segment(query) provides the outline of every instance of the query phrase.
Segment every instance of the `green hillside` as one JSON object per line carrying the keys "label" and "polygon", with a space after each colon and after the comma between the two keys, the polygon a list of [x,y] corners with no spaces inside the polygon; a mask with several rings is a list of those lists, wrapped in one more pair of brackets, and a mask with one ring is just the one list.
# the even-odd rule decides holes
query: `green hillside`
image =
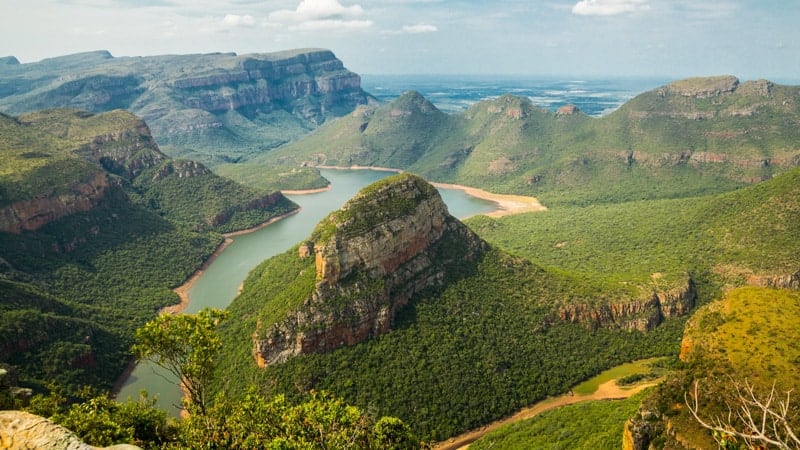
{"label": "green hillside", "polygon": [[573,109],[551,112],[535,106],[527,99],[508,95],[476,104],[462,114],[448,116],[424,106],[427,101],[410,92],[389,104],[360,110],[350,116],[330,122],[303,139],[284,146],[249,162],[257,167],[240,167],[229,172],[234,177],[276,166],[298,167],[302,164],[389,166],[409,170],[437,181],[461,183],[503,193],[525,194],[539,197],[545,205],[611,203],[646,199],[687,197],[732,190],[785,171],[800,164],[800,132],[795,125],[800,114],[799,88],[779,85],[763,80],[740,83],[732,76],[678,81],[638,96],[607,116],[595,119]]}
{"label": "green hillside", "polygon": [[177,295],[171,291],[197,269],[222,240],[220,232],[250,227],[297,207],[279,194],[263,194],[220,177],[196,162],[172,160],[161,153],[144,122],[126,111],[115,111],[96,115],[73,110],[49,110],[14,118],[0,115],[0,275],[2,307],[0,362],[17,366],[22,384],[41,388],[53,381],[71,388],[86,384],[108,388],[127,363],[134,330],[166,305],[177,303]]}
{"label": "green hillside", "polygon": [[[642,332],[627,323],[638,323],[639,313],[628,313],[602,325],[575,323],[561,317],[563,309],[582,304],[589,317],[593,307],[612,304],[637,309],[643,293],[653,296],[650,285],[608,288],[604,285],[541,267],[493,248],[474,261],[466,257],[469,238],[443,237],[442,253],[425,253],[411,268],[429,262],[442,265],[442,281],[413,295],[408,305],[397,310],[390,332],[330,351],[306,353],[260,370],[254,363],[254,334],[267,339],[273,324],[307,331],[304,340],[327,322],[302,323],[303,317],[324,317],[325,307],[342,312],[340,321],[360,323],[347,306],[350,301],[358,312],[370,309],[361,302],[381,289],[381,280],[371,283],[368,270],[345,269],[353,258],[342,254],[335,269],[348,275],[331,285],[324,270],[320,276],[320,257],[302,259],[298,246],[259,265],[246,279],[242,292],[229,307],[232,319],[219,326],[224,344],[216,388],[232,398],[253,382],[270,394],[283,393],[293,397],[312,389],[327,390],[343,397],[347,402],[398,416],[423,438],[439,440],[490,421],[547,396],[562,393],[579,382],[619,363],[647,357],[677,354],[684,320],[678,316]],[[372,242],[388,239],[381,228],[397,229],[392,221],[412,210],[403,196],[394,214],[357,212],[348,206],[330,216],[342,226],[333,231],[326,218],[309,240],[316,247],[326,241],[342,252],[367,235]],[[384,212],[381,202],[368,197],[405,176],[397,176],[363,189],[352,205],[366,205]],[[342,293],[316,313],[305,309],[321,295],[339,289]],[[367,244],[358,244],[355,251],[365,260],[370,259]],[[388,263],[402,256],[379,253]],[[280,346],[283,338],[272,337],[269,345]],[[364,224],[362,218],[376,216],[383,219]],[[391,292],[404,293],[408,287],[393,286]],[[404,266],[394,272],[413,270]],[[408,229],[417,219],[409,219]]]}
{"label": "green hillside", "polygon": [[545,412],[534,418],[510,424],[488,434],[471,444],[470,448],[477,450],[511,450],[524,448],[573,449],[615,450],[620,449],[624,422],[637,411],[643,397],[641,393],[628,399],[618,400],[588,401],[574,405],[564,406],[552,411]]}
{"label": "green hillside", "polygon": [[790,275],[800,270],[800,245],[796,238],[800,233],[800,169],[794,169],[773,179],[734,192],[692,198],[582,207],[556,208],[543,212],[492,219],[482,216],[471,219],[467,222],[483,237],[492,243],[544,266],[612,283],[649,280],[691,271],[697,280],[705,280],[717,286],[725,284],[742,285],[752,276]]}
{"label": "green hillside", "polygon": [[[721,299],[700,309],[687,325],[681,352],[683,367],[668,377],[664,383],[644,398],[639,412],[632,416],[631,437],[659,448],[687,449],[692,448],[714,448],[718,445],[712,432],[700,426],[688,411],[688,405],[694,406],[694,397],[698,399],[698,413],[705,422],[712,423],[717,419],[729,424],[727,430],[752,431],[738,417],[729,415],[729,410],[739,411],[743,404],[736,391],[736,386],[749,399],[745,386],[750,385],[757,399],[765,403],[773,387],[775,397],[770,404],[772,411],[779,411],[778,401],[786,401],[789,392],[787,423],[794,431],[799,428],[797,400],[793,394],[800,382],[797,369],[800,355],[796,344],[800,338],[797,318],[800,311],[800,296],[796,290],[778,289],[751,286],[731,290]],[[773,438],[777,435],[768,416],[766,433]],[[761,413],[751,407],[756,423],[761,424]],[[736,445],[736,439],[728,438],[729,445]],[[740,438],[737,444],[745,444]],[[724,437],[718,433],[716,439]],[[649,426],[641,427],[647,421]]]}
{"label": "green hillside", "polygon": [[[672,318],[649,332],[615,330],[613,326],[588,327],[552,319],[567,305],[622,305],[636,299],[642,289],[669,292],[689,273],[697,288],[697,302],[708,303],[720,296],[723,288],[751,283],[775,284],[783,280],[796,280],[799,267],[800,169],[795,169],[769,180],[734,192],[683,199],[631,202],[622,204],[554,208],[549,211],[494,219],[479,216],[467,221],[475,231],[495,246],[476,266],[463,266],[459,277],[448,279],[442,290],[428,290],[414,297],[410,307],[399,315],[391,333],[327,353],[304,355],[262,370],[253,364],[251,335],[266,314],[279,314],[284,303],[308,294],[314,263],[298,259],[296,248],[261,264],[247,279],[243,293],[228,308],[236,319],[223,326],[224,360],[222,366],[241,374],[241,385],[254,381],[270,392],[294,393],[311,389],[328,389],[352,403],[401,417],[425,438],[442,439],[506,414],[543,397],[566,391],[570,386],[612,365],[641,357],[677,354],[684,321]],[[232,396],[241,389],[239,381],[227,380],[224,386]]]}

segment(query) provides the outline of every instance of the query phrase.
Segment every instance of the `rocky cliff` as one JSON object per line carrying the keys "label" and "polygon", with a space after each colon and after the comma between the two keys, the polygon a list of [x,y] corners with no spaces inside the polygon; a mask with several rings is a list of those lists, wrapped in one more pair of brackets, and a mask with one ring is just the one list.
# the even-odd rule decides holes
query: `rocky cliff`
{"label": "rocky cliff", "polygon": [[[26,450],[30,449],[43,450],[92,450],[99,449],[83,442],[73,433],[67,429],[43,417],[21,411],[0,411],[0,448],[11,450]],[[140,448],[133,445],[122,444],[103,448],[111,450],[140,450]]]}
{"label": "rocky cliff", "polygon": [[97,206],[104,197],[109,187],[109,177],[104,173],[98,170],[87,180],[68,180],[67,186],[33,198],[13,202],[9,205],[0,208],[0,231],[18,234],[24,231],[34,231],[48,224],[71,214],[88,211]]}
{"label": "rocky cliff", "polygon": [[688,274],[669,289],[654,288],[650,290],[646,289],[640,299],[621,302],[612,302],[594,305],[580,303],[567,305],[560,307],[557,314],[559,320],[574,323],[580,323],[594,329],[602,327],[644,331],[652,330],[666,318],[683,316],[694,307],[697,293],[692,279]]}
{"label": "rocky cliff", "polygon": [[480,259],[488,245],[449,214],[447,208],[434,188],[417,176],[403,174],[388,178],[365,189],[338,211],[333,213],[319,224],[309,240],[301,247],[297,258],[315,258],[316,282],[312,294],[278,323],[260,324],[253,336],[253,353],[259,366],[279,364],[294,356],[305,353],[329,351],[344,345],[351,345],[390,331],[396,313],[421,291],[440,286],[463,266]]}
{"label": "rocky cliff", "polygon": [[143,118],[152,129],[157,139],[173,156],[201,154],[204,161],[223,159],[234,160],[255,149],[262,151],[304,134],[330,118],[347,114],[357,106],[374,100],[360,88],[360,76],[345,68],[331,51],[320,49],[302,49],[275,53],[238,55],[231,53],[114,58],[107,51],[72,55],[28,64],[0,64],[0,111],[15,114],[55,107],[70,107],[96,112],[125,108]]}
{"label": "rocky cliff", "polygon": [[[291,203],[279,193],[266,194],[248,190],[214,174],[201,163],[188,160],[175,160],[162,153],[146,124],[131,113],[119,110],[97,115],[77,110],[49,110],[3,120],[3,135],[8,148],[5,164],[0,169],[11,175],[0,179],[0,232],[16,233],[36,231],[48,224],[73,214],[90,211],[100,205],[114,189],[121,194],[115,201],[132,201],[182,221],[205,227],[247,228],[291,208]],[[228,222],[238,213],[242,216],[253,216],[228,226]]]}

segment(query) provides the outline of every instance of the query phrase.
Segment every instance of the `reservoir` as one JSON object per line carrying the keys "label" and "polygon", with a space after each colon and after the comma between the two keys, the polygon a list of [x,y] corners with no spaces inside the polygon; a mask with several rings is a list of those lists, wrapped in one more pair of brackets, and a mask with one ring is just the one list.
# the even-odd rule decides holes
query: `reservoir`
{"label": "reservoir", "polygon": [[[232,237],[233,241],[209,266],[188,292],[190,301],[185,313],[195,313],[206,307],[225,308],[236,297],[238,289],[250,271],[263,260],[285,251],[309,236],[316,225],[331,212],[339,208],[365,186],[391,175],[391,172],[370,170],[336,170],[322,169],[321,174],[331,182],[331,190],[313,194],[286,196],[302,207],[299,212],[254,232]],[[146,390],[150,397],[157,396],[160,407],[176,415],[180,409],[181,393],[171,375],[152,364],[140,363],[132,373],[117,396],[118,400],[123,401],[127,398],[136,399],[142,390]],[[462,219],[474,215],[494,211],[497,205],[492,202],[472,197],[460,190],[450,189],[438,189],[452,216]]]}

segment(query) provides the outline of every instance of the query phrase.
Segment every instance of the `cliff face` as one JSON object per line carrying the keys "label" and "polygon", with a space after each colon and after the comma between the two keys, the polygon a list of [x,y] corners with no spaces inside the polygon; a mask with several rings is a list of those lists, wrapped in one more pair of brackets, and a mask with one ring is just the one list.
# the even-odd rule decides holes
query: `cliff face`
{"label": "cliff face", "polygon": [[136,177],[144,170],[158,165],[168,159],[159,149],[148,127],[144,121],[137,119],[128,126],[124,127],[92,137],[89,141],[78,149],[78,153],[89,157],[100,163],[109,172],[131,179]]}
{"label": "cliff face", "polygon": [[[343,101],[353,106],[365,102],[365,97],[360,88],[360,77],[344,68],[343,64],[330,51],[311,51],[283,59],[262,59],[258,55],[246,56],[239,60],[236,69],[220,71],[212,75],[191,75],[166,83],[185,97],[187,106],[213,112],[232,110],[250,106],[265,107],[269,109],[287,108],[291,112],[317,123],[321,123],[329,109],[338,101]],[[317,105],[303,105],[302,98],[320,97]]]}
{"label": "cliff face", "polygon": [[[68,107],[97,112],[126,109],[143,118],[151,128],[159,142],[173,155],[204,153],[203,161],[230,160],[248,155],[255,149],[262,151],[298,137],[331,118],[347,114],[357,106],[375,101],[361,89],[359,76],[345,68],[331,51],[320,49],[301,49],[275,53],[238,55],[229,53],[116,58],[105,52],[72,55],[34,63],[0,65],[0,111],[11,114],[18,114],[40,109]],[[210,140],[205,134],[219,132]]]}
{"label": "cliff face", "polygon": [[619,328],[629,330],[649,331],[655,328],[666,318],[682,316],[690,311],[694,307],[696,298],[696,291],[691,277],[687,275],[677,286],[667,290],[653,290],[651,294],[645,296],[640,300],[616,303],[606,303],[596,306],[585,304],[575,304],[563,306],[559,309],[557,315],[560,320],[572,323],[580,323],[592,328]]}
{"label": "cliff face", "polygon": [[392,177],[369,188],[324,220],[306,244],[301,246],[298,258],[315,258],[316,284],[312,295],[282,321],[267,327],[260,325],[253,337],[253,352],[259,367],[285,362],[288,358],[304,353],[328,351],[344,345],[352,345],[390,330],[397,311],[408,303],[414,295],[428,288],[440,286],[454,267],[478,260],[488,247],[482,240],[449,214],[437,191],[420,178],[406,174]]}
{"label": "cliff face", "polygon": [[291,203],[278,192],[266,195],[250,190],[214,174],[204,165],[195,161],[171,159],[161,152],[147,125],[131,113],[119,110],[95,115],[82,111],[61,109],[43,111],[3,121],[3,137],[8,149],[0,169],[13,175],[0,180],[0,232],[16,233],[35,231],[50,223],[70,215],[95,209],[114,190],[121,195],[114,201],[133,202],[145,207],[159,210],[160,214],[198,226],[225,227],[235,213],[246,212],[253,217],[235,222],[243,228],[254,226],[270,217],[270,210],[291,210]]}
{"label": "cliff face", "polygon": [[0,231],[18,234],[24,231],[34,231],[53,221],[75,213],[88,211],[97,206],[104,197],[109,186],[109,179],[105,173],[97,172],[88,180],[70,184],[65,192],[54,192],[34,198],[15,202],[0,209]]}
{"label": "cliff face", "polygon": [[[57,145],[65,145],[68,150],[65,154],[53,158],[51,169],[49,161],[44,163],[40,171],[49,175],[40,179],[38,174],[31,174],[36,190],[29,190],[27,198],[18,199],[0,209],[0,231],[19,234],[24,231],[35,231],[48,224],[75,213],[88,211],[100,204],[112,187],[117,187],[133,180],[141,171],[157,165],[168,158],[160,151],[144,122],[128,113],[119,111],[108,114],[108,122],[115,125],[98,127],[96,133],[92,129],[103,117],[75,111],[58,111],[38,113],[20,118],[18,125],[21,131],[29,132],[34,129],[63,138]],[[66,159],[77,160],[81,170],[62,173],[58,165]],[[44,158],[52,153],[41,153]],[[54,151],[46,148],[47,152]]]}

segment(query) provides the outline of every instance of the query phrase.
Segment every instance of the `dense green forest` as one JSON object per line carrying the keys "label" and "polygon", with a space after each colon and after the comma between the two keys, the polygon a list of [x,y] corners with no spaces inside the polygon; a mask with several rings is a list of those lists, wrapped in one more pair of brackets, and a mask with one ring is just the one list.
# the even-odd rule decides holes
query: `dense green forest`
{"label": "dense green forest", "polygon": [[716,195],[681,199],[553,209],[543,212],[492,219],[482,216],[471,219],[467,223],[488,241],[544,266],[606,282],[646,281],[656,273],[666,277],[689,271],[699,281],[705,280],[717,286],[724,284],[740,285],[746,282],[748,276],[790,274],[798,270],[800,249],[796,238],[800,233],[800,168],[739,191]]}
{"label": "dense green forest", "polygon": [[310,389],[326,389],[341,395],[349,402],[399,416],[425,439],[441,439],[505,414],[538,399],[565,391],[572,385],[613,365],[641,357],[678,354],[684,320],[673,318],[650,332],[595,329],[552,320],[558,305],[621,302],[632,299],[632,286],[668,287],[687,272],[695,279],[701,304],[717,299],[724,287],[745,284],[750,277],[795,273],[797,262],[799,169],[767,181],[732,193],[693,198],[554,209],[544,212],[493,219],[481,216],[468,220],[469,225],[492,243],[518,256],[492,250],[479,264],[447,282],[442,290],[422,293],[398,317],[392,333],[322,355],[305,355],[262,371],[252,364],[250,335],[267,310],[270,316],[285,314],[286,299],[307,296],[313,265],[297,257],[295,249],[263,263],[249,275],[244,291],[229,308],[235,319],[222,326],[224,368],[244,374],[241,381],[221,382],[217,388],[234,394],[253,381],[267,391],[292,395]]}
{"label": "dense green forest", "polygon": [[3,139],[0,148],[0,206],[4,231],[0,235],[0,282],[3,290],[0,362],[16,366],[22,385],[43,389],[54,383],[73,389],[85,384],[108,388],[128,363],[134,330],[156,314],[159,308],[179,302],[172,289],[179,285],[209,257],[222,240],[221,232],[250,227],[297,207],[280,194],[271,195],[247,188],[215,175],[197,162],[171,160],[160,152],[143,121],[122,110],[97,115],[73,110],[54,110],[34,113],[17,118],[0,115],[0,129]]}
{"label": "dense green forest", "polygon": [[[498,251],[492,251],[473,267],[464,267],[465,273],[455,275],[443,290],[426,292],[416,297],[413,304],[399,314],[392,332],[351,347],[345,347],[326,354],[311,354],[293,358],[287,363],[262,370],[253,365],[251,335],[261,311],[279,307],[285,292],[299,294],[294,286],[309,271],[294,249],[262,264],[249,275],[244,292],[228,307],[233,318],[219,327],[223,340],[218,389],[230,396],[239,395],[248,383],[255,383],[269,393],[284,393],[292,398],[310,389],[327,389],[356,405],[399,417],[424,439],[442,439],[508,413],[541,398],[563,392],[580,381],[619,363],[651,356],[676,354],[684,320],[672,319],[651,332],[607,330],[590,331],[580,325],[552,323],[552,307],[576,294],[571,286],[553,274]],[[223,372],[240,374],[236,378],[223,376]]]}

